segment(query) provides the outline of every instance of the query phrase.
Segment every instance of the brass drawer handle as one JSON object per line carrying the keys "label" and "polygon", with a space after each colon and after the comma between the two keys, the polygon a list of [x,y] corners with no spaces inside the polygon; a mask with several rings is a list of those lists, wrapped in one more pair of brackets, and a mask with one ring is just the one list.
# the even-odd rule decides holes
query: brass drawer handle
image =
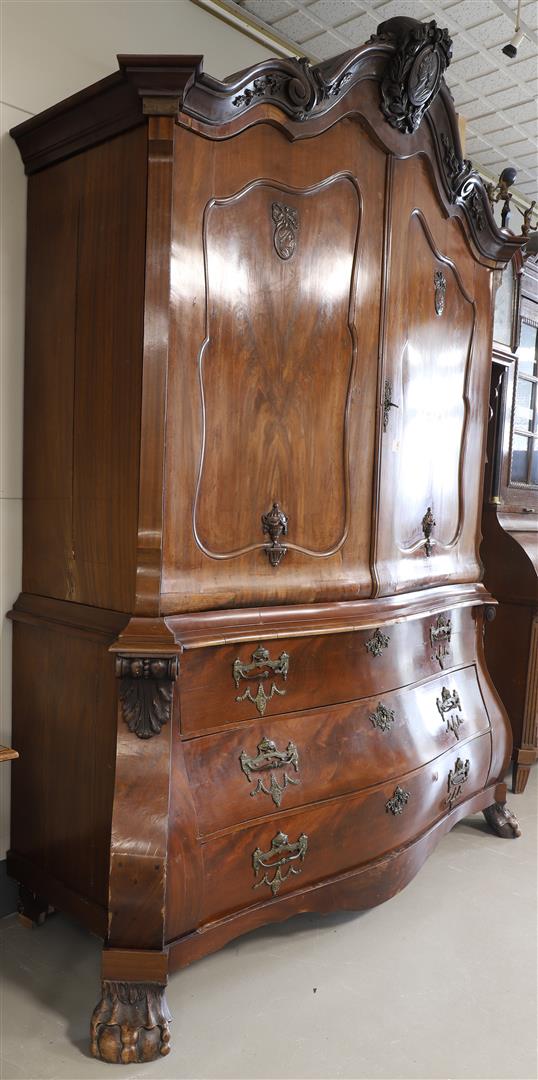
{"label": "brass drawer handle", "polygon": [[436,649],[431,659],[436,659],[439,663],[441,668],[445,667],[443,662],[450,653],[450,647],[452,628],[451,619],[441,613],[437,617],[436,622],[430,628],[430,640],[432,649]]}
{"label": "brass drawer handle", "polygon": [[397,786],[392,797],[386,802],[386,812],[390,812],[394,816],[401,815],[410,798],[410,792],[399,786]]}
{"label": "brass drawer handle", "polygon": [[441,690],[441,696],[436,699],[437,708],[442,718],[446,724],[446,731],[452,731],[457,740],[459,738],[459,727],[464,723],[464,719],[457,710],[461,710],[461,703],[457,690],[450,691],[447,687],[443,686]]}
{"label": "brass drawer handle", "polygon": [[449,771],[447,786],[448,786],[448,792],[446,802],[449,809],[451,809],[454,803],[460,796],[464,784],[468,780],[470,768],[470,761],[468,758],[465,762],[458,757],[454,766],[454,769]]}
{"label": "brass drawer handle", "polygon": [[[240,658],[236,658],[233,663],[233,677],[236,687],[239,688],[241,679],[247,680],[252,679],[259,681],[256,693],[254,697],[249,686],[242,695],[235,696],[237,702],[248,700],[255,705],[260,715],[264,715],[268,703],[275,695],[284,696],[287,691],[276,688],[273,676],[281,676],[285,682],[289,671],[290,658],[288,652],[282,652],[278,658],[271,661],[269,651],[261,643],[252,654],[250,663],[244,663]],[[273,681],[269,693],[265,691],[263,680],[273,677]]]}
{"label": "brass drawer handle", "polygon": [[[280,832],[274,836],[269,852],[263,852],[258,846],[252,854],[252,862],[255,875],[257,879],[260,873],[265,870],[262,878],[254,882],[253,889],[266,885],[270,888],[273,896],[277,893],[281,885],[291,875],[299,875],[302,869],[289,865],[286,873],[282,873],[282,867],[297,860],[304,861],[308,845],[308,838],[304,833],[299,836],[297,842],[289,842],[287,834]],[[275,871],[272,877],[269,876],[273,870]]]}
{"label": "brass drawer handle", "polygon": [[369,717],[374,727],[384,732],[390,732],[395,721],[395,712],[381,703],[379,703],[376,709]]}
{"label": "brass drawer handle", "polygon": [[[282,751],[277,750],[276,743],[264,736],[257,747],[258,753],[253,759],[243,750],[240,756],[240,762],[241,768],[248,780],[252,783],[252,774],[264,771],[270,771],[270,780],[269,787],[266,787],[261,777],[258,780],[256,788],[250,792],[251,797],[263,793],[270,796],[277,807],[281,804],[283,792],[289,784],[297,785],[300,780],[293,779],[285,770],[286,766],[292,766],[297,773],[299,769],[299,756],[297,746],[290,741],[286,749]],[[284,769],[280,784],[274,770]]]}

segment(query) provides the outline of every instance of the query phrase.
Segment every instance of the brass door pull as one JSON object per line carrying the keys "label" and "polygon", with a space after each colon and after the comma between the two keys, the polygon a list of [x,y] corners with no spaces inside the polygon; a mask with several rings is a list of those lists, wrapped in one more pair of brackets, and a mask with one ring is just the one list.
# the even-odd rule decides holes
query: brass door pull
{"label": "brass door pull", "polygon": [[446,802],[449,809],[452,809],[453,804],[460,796],[464,783],[468,780],[470,769],[470,759],[464,761],[458,757],[453,768],[449,772],[447,784],[448,792]]}
{"label": "brass door pull", "polygon": [[[268,788],[261,777],[258,780],[256,788],[250,792],[251,797],[261,793],[269,795],[278,808],[281,804],[283,792],[289,784],[297,785],[300,781],[292,778],[285,770],[287,766],[291,766],[297,773],[299,768],[299,758],[297,746],[291,740],[284,751],[278,751],[275,742],[264,736],[257,748],[258,752],[252,759],[245,750],[241,752],[240,759],[241,768],[248,780],[252,783],[252,774],[264,771],[270,771],[270,782]],[[284,770],[282,774],[280,784],[275,774],[278,769]]]}

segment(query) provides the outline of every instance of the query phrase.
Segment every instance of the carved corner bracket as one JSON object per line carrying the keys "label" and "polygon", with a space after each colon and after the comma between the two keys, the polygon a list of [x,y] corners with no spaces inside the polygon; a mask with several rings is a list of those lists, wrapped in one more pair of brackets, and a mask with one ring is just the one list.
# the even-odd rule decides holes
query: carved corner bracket
{"label": "carved corner bracket", "polygon": [[116,656],[116,676],[120,679],[119,696],[123,717],[131,732],[145,740],[161,732],[162,726],[170,720],[173,694],[173,683],[179,674],[179,660],[177,656],[165,658],[153,657],[136,657]]}
{"label": "carved corner bracket", "polygon": [[411,134],[417,130],[424,114],[438,93],[443,75],[450,62],[452,42],[446,29],[439,29],[435,21],[423,24],[401,16],[381,24],[374,39],[394,41],[399,47],[388,63],[381,84],[381,111],[390,125],[405,134]]}

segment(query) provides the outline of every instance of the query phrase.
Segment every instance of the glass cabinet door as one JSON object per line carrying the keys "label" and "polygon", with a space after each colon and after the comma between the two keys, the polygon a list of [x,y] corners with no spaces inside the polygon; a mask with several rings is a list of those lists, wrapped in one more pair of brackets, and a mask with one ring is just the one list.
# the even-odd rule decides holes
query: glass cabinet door
{"label": "glass cabinet door", "polygon": [[538,328],[530,323],[522,320],[521,324],[520,341],[517,353],[513,402],[509,484],[517,486],[538,486]]}

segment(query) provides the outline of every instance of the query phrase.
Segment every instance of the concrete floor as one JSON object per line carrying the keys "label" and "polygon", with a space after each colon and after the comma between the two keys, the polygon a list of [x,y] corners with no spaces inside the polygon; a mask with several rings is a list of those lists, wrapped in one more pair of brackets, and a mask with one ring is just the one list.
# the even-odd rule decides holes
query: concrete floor
{"label": "concrete floor", "polygon": [[399,896],[367,913],[297,917],[281,925],[255,931],[171,978],[167,997],[174,1017],[171,1055],[154,1064],[113,1068],[88,1057],[88,1019],[98,994],[100,943],[59,914],[37,930],[24,930],[14,915],[2,920],[1,1080],[73,1080],[102,1077],[235,1080],[320,1078],[446,1080],[534,1080],[537,1074],[537,769],[524,795],[510,798],[525,833],[521,839],[505,842],[487,831],[481,815],[462,821],[439,845],[414,881]]}

